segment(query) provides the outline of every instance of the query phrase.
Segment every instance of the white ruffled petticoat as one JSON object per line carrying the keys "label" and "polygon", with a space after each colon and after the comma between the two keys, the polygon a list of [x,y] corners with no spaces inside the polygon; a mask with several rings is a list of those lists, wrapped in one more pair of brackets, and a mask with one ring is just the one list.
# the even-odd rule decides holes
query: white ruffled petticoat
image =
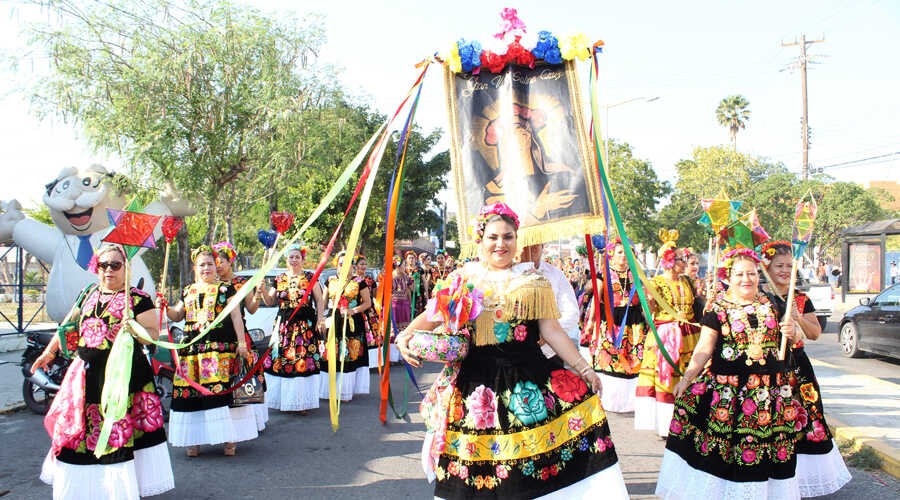
{"label": "white ruffled petticoat", "polygon": [[635,412],[635,395],[637,384],[637,377],[629,378],[614,377],[601,372],[596,372],[601,380],[602,388],[601,402],[603,407],[606,412],[620,413]]}
{"label": "white ruffled petticoat", "polygon": [[268,408],[283,411],[301,411],[319,408],[319,396],[320,384],[319,375],[313,375],[302,377],[293,377],[289,378],[266,374],[266,389],[265,398]]}
{"label": "white ruffled petticoat", "polygon": [[[379,347],[368,349],[369,364],[369,368],[378,368],[378,360],[381,355],[381,348]],[[395,363],[400,361],[400,355],[399,350],[394,343],[390,344],[389,359],[389,363]]]}
{"label": "white ruffled petticoat", "polygon": [[674,411],[674,404],[660,402],[651,397],[635,397],[634,404],[634,428],[637,430],[653,430],[661,437],[667,437],[672,418]]}
{"label": "white ruffled petticoat", "polygon": [[[340,389],[340,400],[345,401],[352,400],[354,394],[369,394],[370,388],[370,379],[371,375],[368,367],[361,367],[352,372],[346,373],[337,372],[337,385]],[[324,399],[329,399],[329,382],[327,370],[323,370],[319,376],[320,383],[319,388],[319,398]]]}
{"label": "white ruffled petticoat", "polygon": [[257,429],[259,433],[264,430],[269,419],[268,408],[265,402],[263,403],[249,405],[252,409],[254,413]]}
{"label": "white ruffled petticoat", "polygon": [[684,500],[707,499],[732,500],[796,500],[800,498],[800,490],[796,477],[787,479],[770,479],[766,481],[750,482],[732,482],[692,467],[676,453],[665,449],[655,494],[663,500]]}
{"label": "white ruffled petticoat", "polygon": [[69,499],[88,500],[136,500],[140,497],[158,495],[174,488],[174,479],[167,443],[160,444],[134,452],[134,460],[108,465],[75,465],[59,461],[49,451],[43,463],[40,478],[45,483],[53,486],[53,500]]}
{"label": "white ruffled petticoat", "polygon": [[170,444],[174,447],[181,447],[244,441],[255,439],[258,435],[257,424],[255,413],[251,404],[236,408],[220,407],[202,411],[187,412],[171,411],[168,436]]}
{"label": "white ruffled petticoat", "polygon": [[826,454],[797,454],[796,480],[798,481],[801,497],[813,497],[826,495],[836,492],[851,480],[851,475],[839,451],[837,443],[833,441],[833,448]]}

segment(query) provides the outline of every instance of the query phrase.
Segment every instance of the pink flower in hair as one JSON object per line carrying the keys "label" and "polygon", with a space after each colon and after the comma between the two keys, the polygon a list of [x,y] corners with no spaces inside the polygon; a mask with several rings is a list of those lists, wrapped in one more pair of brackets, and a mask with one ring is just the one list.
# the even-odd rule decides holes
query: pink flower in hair
{"label": "pink flower in hair", "polygon": [[518,229],[520,224],[518,216],[509,206],[504,203],[494,203],[494,204],[483,206],[478,215],[473,222],[473,231],[476,243],[480,243],[482,237],[488,220],[494,215],[504,216],[512,220],[516,229]]}
{"label": "pink flower in hair", "polygon": [[92,273],[94,274],[98,274],[98,257],[96,253],[94,253],[91,258],[87,266],[87,270]]}

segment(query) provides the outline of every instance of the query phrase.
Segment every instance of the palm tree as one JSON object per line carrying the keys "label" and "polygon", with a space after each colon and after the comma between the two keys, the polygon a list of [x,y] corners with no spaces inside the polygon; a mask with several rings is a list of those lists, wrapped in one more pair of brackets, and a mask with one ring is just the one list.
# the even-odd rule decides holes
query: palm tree
{"label": "palm tree", "polygon": [[716,117],[719,124],[729,129],[731,139],[733,148],[736,149],[736,136],[739,130],[744,129],[750,117],[749,102],[743,95],[733,95],[725,98],[721,101],[716,109]]}

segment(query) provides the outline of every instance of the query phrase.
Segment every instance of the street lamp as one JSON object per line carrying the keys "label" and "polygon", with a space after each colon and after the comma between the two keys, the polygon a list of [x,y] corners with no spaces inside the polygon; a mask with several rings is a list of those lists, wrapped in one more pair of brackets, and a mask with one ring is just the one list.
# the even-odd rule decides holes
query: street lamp
{"label": "street lamp", "polygon": [[609,110],[615,107],[634,102],[652,102],[661,98],[658,96],[649,97],[643,96],[628,99],[611,104],[604,105],[605,113],[605,121],[603,129],[605,130],[604,147],[604,168],[608,169],[609,167],[608,143],[609,139]]}

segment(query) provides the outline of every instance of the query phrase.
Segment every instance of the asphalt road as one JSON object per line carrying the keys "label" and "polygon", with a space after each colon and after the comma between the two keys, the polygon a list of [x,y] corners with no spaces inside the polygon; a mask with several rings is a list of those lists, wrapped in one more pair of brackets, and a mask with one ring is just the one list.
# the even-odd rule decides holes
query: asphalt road
{"label": "asphalt road", "polygon": [[[221,447],[203,447],[200,457],[188,459],[181,448],[171,450],[177,488],[159,499],[279,498],[329,499],[433,498],[433,488],[424,480],[419,457],[424,428],[417,413],[419,397],[414,392],[409,406],[412,416],[405,421],[392,418],[383,426],[377,418],[378,398],[374,393],[342,406],[339,431],[331,432],[326,406],[306,416],[272,412],[268,428],[254,441],[239,444],[237,457],[223,457]],[[0,416],[0,491],[11,490],[3,499],[44,499],[50,496],[52,489],[39,481],[38,474],[49,443],[39,416],[23,411]],[[609,420],[628,488],[633,498],[652,498],[664,443],[651,433],[633,431],[631,414],[610,414]],[[897,498],[900,494],[900,482],[884,473],[853,470],[853,481],[836,494],[824,499]],[[437,366],[433,365],[419,371],[420,383],[427,384],[433,379]],[[399,397],[403,386],[400,371],[395,369],[393,375],[395,394]]]}

